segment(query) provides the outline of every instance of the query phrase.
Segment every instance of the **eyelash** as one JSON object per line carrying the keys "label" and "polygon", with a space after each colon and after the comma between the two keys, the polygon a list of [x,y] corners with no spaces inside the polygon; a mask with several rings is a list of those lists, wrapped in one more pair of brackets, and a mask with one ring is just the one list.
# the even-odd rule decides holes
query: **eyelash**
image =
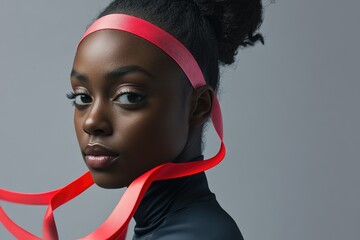
{"label": "eyelash", "polygon": [[80,92],[76,93],[74,92],[70,92],[66,94],[66,97],[71,100],[72,100],[71,102],[72,106],[76,106],[75,102],[75,98],[80,95],[86,95],[88,94],[84,92]]}
{"label": "eyelash", "polygon": [[[146,98],[144,95],[137,92],[125,92],[127,91],[123,92],[116,97],[116,99],[119,100],[115,102],[121,103],[119,104],[127,107],[134,107],[138,106],[144,102]],[[122,103],[121,99],[122,99],[128,102],[129,103]],[[130,100],[132,96],[133,98],[134,99]],[[125,99],[122,98],[125,97]],[[134,102],[131,101],[133,100]]]}
{"label": "eyelash", "polygon": [[[66,94],[66,97],[71,100],[72,100],[71,102],[72,106],[77,106],[77,104],[75,102],[75,98],[80,95],[89,95],[85,92],[76,92],[78,93],[72,92],[70,92]],[[125,89],[127,90],[123,90],[117,95],[116,99],[117,99],[126,94],[134,94],[141,97],[144,101],[145,97],[146,96],[136,91]]]}
{"label": "eyelash", "polygon": [[66,97],[71,100],[75,98],[76,96],[77,95],[73,92],[70,92],[66,94]]}
{"label": "eyelash", "polygon": [[74,92],[70,92],[66,94],[66,97],[71,100],[72,100],[74,101],[71,101],[72,106],[75,106],[75,103],[74,98],[75,100],[76,94]]}

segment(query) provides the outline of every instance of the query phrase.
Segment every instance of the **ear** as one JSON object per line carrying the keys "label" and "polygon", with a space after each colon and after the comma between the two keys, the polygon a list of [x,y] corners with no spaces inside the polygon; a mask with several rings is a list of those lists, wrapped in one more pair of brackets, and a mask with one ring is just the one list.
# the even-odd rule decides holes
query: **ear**
{"label": "ear", "polygon": [[213,89],[208,85],[205,85],[197,89],[193,90],[192,96],[192,100],[189,124],[190,122],[190,127],[194,128],[200,126],[206,122],[210,116],[212,110],[214,95],[215,94]]}

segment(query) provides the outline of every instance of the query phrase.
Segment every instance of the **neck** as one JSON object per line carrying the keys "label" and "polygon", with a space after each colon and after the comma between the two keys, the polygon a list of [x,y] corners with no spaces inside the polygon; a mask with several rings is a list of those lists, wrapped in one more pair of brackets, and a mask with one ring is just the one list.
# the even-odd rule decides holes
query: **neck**
{"label": "neck", "polygon": [[198,159],[198,156],[202,156],[202,128],[197,128],[195,129],[189,133],[189,136],[187,141],[181,153],[177,156],[173,162],[186,162],[193,161],[193,159]]}

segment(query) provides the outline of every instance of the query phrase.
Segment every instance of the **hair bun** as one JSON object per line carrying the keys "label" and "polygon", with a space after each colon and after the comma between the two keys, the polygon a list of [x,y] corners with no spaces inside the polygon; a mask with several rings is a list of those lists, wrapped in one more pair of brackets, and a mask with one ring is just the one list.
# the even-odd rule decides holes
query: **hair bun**
{"label": "hair bun", "polygon": [[192,0],[197,5],[202,16],[209,21],[213,28],[218,42],[219,60],[224,64],[229,64],[233,63],[239,47],[244,47],[252,46],[259,41],[264,45],[264,40],[262,35],[256,32],[261,24],[262,22],[262,5],[261,0]]}

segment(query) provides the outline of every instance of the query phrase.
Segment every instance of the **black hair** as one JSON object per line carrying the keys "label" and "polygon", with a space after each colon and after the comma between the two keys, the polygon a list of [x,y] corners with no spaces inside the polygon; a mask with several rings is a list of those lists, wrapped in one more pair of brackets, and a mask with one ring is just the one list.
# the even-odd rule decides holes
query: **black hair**
{"label": "black hair", "polygon": [[204,75],[206,82],[216,91],[219,83],[219,65],[225,65],[233,63],[239,47],[253,46],[258,41],[264,44],[263,35],[256,33],[262,22],[262,12],[263,10],[261,0],[114,0],[101,12],[98,18],[111,14],[121,13],[136,16],[152,23],[158,26],[171,34],[184,44],[192,54],[198,63]]}

